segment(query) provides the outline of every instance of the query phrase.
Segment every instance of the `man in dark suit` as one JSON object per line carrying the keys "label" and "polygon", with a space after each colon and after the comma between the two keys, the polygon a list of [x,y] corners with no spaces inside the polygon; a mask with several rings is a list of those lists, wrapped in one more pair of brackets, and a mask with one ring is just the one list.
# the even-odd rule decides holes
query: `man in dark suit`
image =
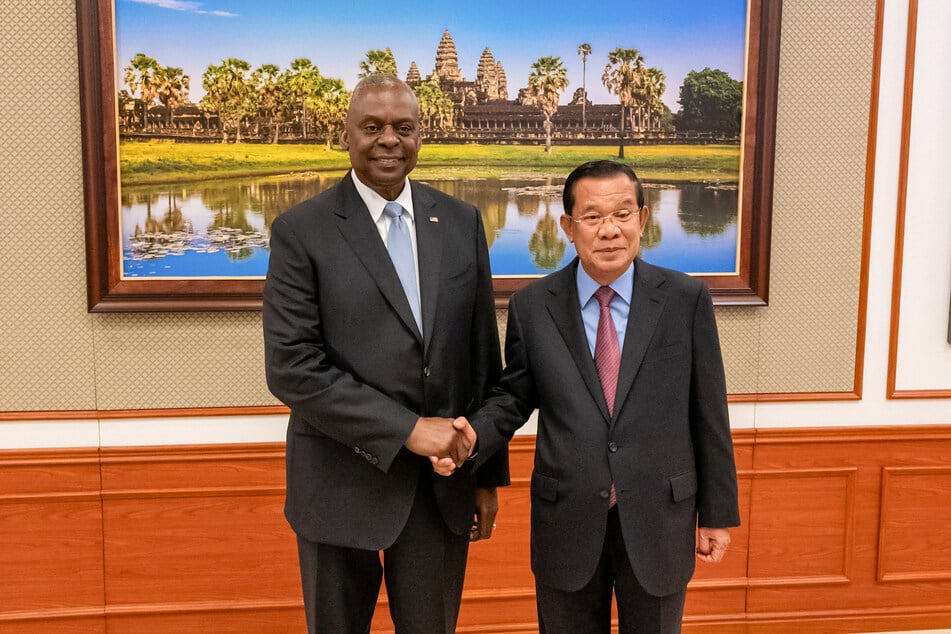
{"label": "man in dark suit", "polygon": [[308,631],[352,633],[368,631],[383,578],[396,632],[445,633],[455,631],[469,540],[490,537],[497,506],[495,487],[508,484],[507,454],[498,454],[475,471],[471,465],[444,479],[434,474],[429,455],[462,465],[472,449],[467,436],[453,428],[452,418],[475,411],[498,378],[501,363],[488,254],[480,213],[473,207],[408,179],[421,145],[418,102],[409,86],[393,77],[368,76],[354,89],[341,143],[349,152],[352,169],[337,186],[283,213],[271,226],[271,250],[263,313],[268,388],[291,409],[287,438],[287,481],[286,516],[297,536]]}
{"label": "man in dark suit", "polygon": [[693,277],[651,265],[637,258],[640,239],[649,217],[640,184],[630,167],[610,161],[593,161],[574,170],[565,183],[563,229],[579,255],[569,266],[518,291],[510,301],[505,349],[506,365],[501,382],[483,408],[469,418],[475,438],[462,420],[455,422],[478,446],[476,465],[502,447],[535,409],[539,410],[535,463],[531,481],[531,561],[535,579],[541,632],[573,634],[610,631],[612,592],[617,598],[620,632],[680,632],[687,583],[694,572],[694,556],[706,561],[719,561],[730,541],[728,527],[739,525],[735,466],[728,417],[724,374],[711,298],[705,285]]}

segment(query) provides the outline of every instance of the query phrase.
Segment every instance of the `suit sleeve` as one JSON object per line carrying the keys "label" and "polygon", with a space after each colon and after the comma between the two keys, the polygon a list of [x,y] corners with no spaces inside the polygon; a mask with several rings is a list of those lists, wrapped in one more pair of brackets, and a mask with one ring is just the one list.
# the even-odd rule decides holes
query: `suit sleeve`
{"label": "suit sleeve", "polygon": [[500,382],[492,391],[489,398],[480,410],[470,418],[479,438],[479,461],[486,460],[498,452],[507,451],[508,444],[517,429],[521,427],[537,407],[537,396],[526,350],[518,308],[518,296],[510,300],[505,341],[505,365]]}
{"label": "suit sleeve", "polygon": [[[481,405],[499,380],[501,372],[501,353],[495,307],[494,293],[487,244],[481,216],[477,211],[478,237],[477,253],[478,271],[478,286],[476,292],[476,302],[470,344],[472,346],[470,358],[475,360],[473,371],[473,385],[474,405]],[[510,485],[510,478],[507,446],[503,446],[482,462],[476,473],[477,485],[486,488]]]}
{"label": "suit sleeve", "polygon": [[371,454],[377,458],[376,467],[386,472],[415,425],[418,415],[383,393],[358,381],[350,374],[337,367],[329,360],[321,330],[317,277],[315,266],[288,223],[280,216],[272,223],[269,267],[264,290],[263,319],[266,376],[269,389],[280,400],[320,432],[349,447]]}
{"label": "suit sleeve", "polygon": [[690,400],[690,421],[698,478],[698,525],[709,528],[723,528],[740,525],[734,455],[728,415],[725,377],[712,300],[706,286],[702,285],[695,305],[692,348],[693,363],[691,373]]}

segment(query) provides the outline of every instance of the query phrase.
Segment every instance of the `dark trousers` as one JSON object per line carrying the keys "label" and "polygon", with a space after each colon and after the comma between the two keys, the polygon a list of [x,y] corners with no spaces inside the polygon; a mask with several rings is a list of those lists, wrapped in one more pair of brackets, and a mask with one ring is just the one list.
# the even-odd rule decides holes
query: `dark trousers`
{"label": "dark trousers", "polygon": [[357,634],[369,631],[382,580],[385,581],[390,613],[397,634],[451,634],[455,631],[462,591],[469,541],[468,534],[455,535],[446,527],[436,503],[429,474],[424,472],[421,476],[408,522],[394,544],[381,552],[346,548],[311,542],[298,536],[298,548],[308,631],[312,634]]}
{"label": "dark trousers", "polygon": [[686,591],[662,597],[651,596],[638,582],[631,567],[624,543],[617,511],[615,506],[609,513],[605,542],[600,560],[593,577],[584,588],[575,592],[567,592],[536,582],[536,594],[541,634],[603,634],[611,632],[611,616],[612,594],[616,595],[618,608],[619,634],[676,634],[680,632]]}

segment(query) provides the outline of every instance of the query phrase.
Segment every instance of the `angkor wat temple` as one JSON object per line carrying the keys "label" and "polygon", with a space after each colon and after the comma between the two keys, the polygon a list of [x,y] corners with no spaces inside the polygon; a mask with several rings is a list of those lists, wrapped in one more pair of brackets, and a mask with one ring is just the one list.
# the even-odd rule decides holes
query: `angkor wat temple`
{"label": "angkor wat temple", "polygon": [[[456,46],[448,29],[443,34],[437,48],[433,72],[424,79],[416,62],[412,60],[405,79],[414,88],[423,81],[435,81],[454,104],[456,113],[452,129],[426,131],[427,142],[460,142],[531,143],[544,142],[544,117],[539,108],[525,104],[526,87],[520,88],[515,99],[509,99],[507,75],[501,61],[496,60],[488,46],[482,51],[474,81],[467,81],[460,68]],[[593,104],[588,100],[585,106],[583,123],[582,101],[586,97],[582,88],[577,88],[569,104],[560,106],[552,119],[553,137],[559,143],[616,143],[620,116],[620,104]],[[626,135],[628,143],[684,142],[682,137],[655,132],[641,133],[628,131]]]}
{"label": "angkor wat temple", "polygon": [[[488,46],[482,51],[474,81],[467,81],[460,68],[455,42],[447,28],[443,34],[436,51],[434,70],[424,81],[435,81],[454,104],[456,111],[453,129],[427,131],[427,141],[444,142],[473,141],[492,142],[533,142],[544,139],[544,118],[538,108],[523,104],[527,88],[521,88],[516,99],[509,100],[507,75],[501,61],[496,60]],[[570,105],[560,106],[553,118],[554,137],[561,140],[575,139],[587,141],[601,137],[607,140],[616,139],[620,110],[618,105],[586,105],[587,126],[582,128],[582,108],[583,90],[578,88]],[[406,77],[407,83],[415,87],[424,80],[419,71],[416,61],[412,61]]]}
{"label": "angkor wat temple", "polygon": [[[495,60],[489,48],[485,48],[480,59],[475,81],[466,81],[459,66],[456,46],[447,28],[444,32],[437,48],[434,70],[425,80],[437,82],[444,93],[452,100],[455,105],[463,107],[508,102],[508,94],[506,74],[501,62]],[[414,88],[423,81],[415,61],[412,61],[405,81]]]}
{"label": "angkor wat temple", "polygon": [[[488,46],[482,51],[474,81],[467,80],[461,70],[455,43],[447,28],[438,44],[432,72],[424,78],[415,60],[411,62],[405,79],[413,88],[425,81],[435,81],[453,103],[454,111],[451,125],[424,131],[424,138],[431,143],[481,142],[486,143],[535,144],[545,142],[544,117],[540,109],[527,103],[527,87],[519,88],[515,99],[509,99],[508,79],[501,61],[496,60]],[[567,105],[560,105],[552,118],[552,138],[558,144],[617,144],[621,109],[618,103],[592,104],[579,86]],[[201,111],[194,103],[186,102],[176,108],[174,118],[170,117],[166,107],[158,104],[148,107],[148,129],[135,125],[137,108],[142,108],[140,100],[131,100],[120,106],[120,132],[124,138],[149,137],[191,138],[195,140],[210,140],[219,134],[219,121],[215,114]],[[707,133],[682,133],[632,129],[625,124],[625,144],[709,143],[738,141]],[[267,137],[258,123],[246,120],[241,123],[243,141],[262,142]],[[281,123],[280,142],[308,142],[301,135],[294,120]],[[527,83],[529,69],[520,69]]]}

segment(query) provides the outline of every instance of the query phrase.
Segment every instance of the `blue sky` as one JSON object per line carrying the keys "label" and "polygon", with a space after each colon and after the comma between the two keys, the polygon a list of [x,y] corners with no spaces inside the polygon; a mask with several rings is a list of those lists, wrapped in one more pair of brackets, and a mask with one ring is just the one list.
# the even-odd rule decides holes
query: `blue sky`
{"label": "blue sky", "polygon": [[597,12],[584,0],[473,1],[437,2],[428,0],[409,3],[381,0],[341,2],[282,0],[116,0],[117,70],[121,84],[122,70],[137,52],[146,53],[163,65],[182,67],[191,78],[190,98],[197,102],[203,94],[200,81],[206,67],[228,57],[240,57],[255,67],[271,62],[285,70],[296,57],[307,57],[327,76],[342,78],[348,89],[356,83],[360,63],[368,49],[392,49],[402,78],[414,60],[424,78],[433,71],[436,49],[444,30],[448,28],[456,44],[460,66],[465,79],[474,81],[481,52],[487,46],[506,71],[510,100],[525,86],[532,61],[542,56],[559,56],[568,70],[569,86],[560,98],[563,105],[582,84],[582,63],[576,48],[585,41],[594,49],[587,61],[587,90],[593,103],[617,103],[616,97],[607,93],[600,80],[608,52],[618,47],[638,49],[648,66],[660,68],[667,75],[667,90],[663,99],[672,110],[678,111],[679,88],[688,72],[709,67],[722,69],[735,79],[742,80],[747,0],[634,0],[600,3]]}

